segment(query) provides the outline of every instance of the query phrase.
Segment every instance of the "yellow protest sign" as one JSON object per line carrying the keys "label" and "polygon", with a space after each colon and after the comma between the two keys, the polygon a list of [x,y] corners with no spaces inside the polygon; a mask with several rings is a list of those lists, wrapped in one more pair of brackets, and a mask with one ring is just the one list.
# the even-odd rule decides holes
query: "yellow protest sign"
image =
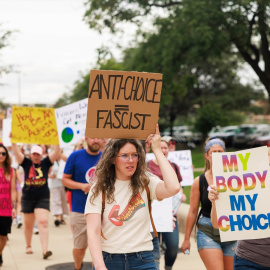
{"label": "yellow protest sign", "polygon": [[11,142],[16,143],[21,142],[19,143],[40,144],[44,144],[51,145],[49,144],[58,145],[59,143],[56,123],[54,109],[48,108],[24,107],[12,106],[12,135]]}

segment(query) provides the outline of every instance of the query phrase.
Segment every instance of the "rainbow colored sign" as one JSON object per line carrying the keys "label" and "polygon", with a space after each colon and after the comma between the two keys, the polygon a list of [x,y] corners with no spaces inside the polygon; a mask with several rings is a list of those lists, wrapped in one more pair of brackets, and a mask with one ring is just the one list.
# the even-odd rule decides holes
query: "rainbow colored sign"
{"label": "rainbow colored sign", "polygon": [[212,153],[213,165],[213,180],[219,193],[219,198],[216,202],[218,224],[220,232],[221,240],[223,242],[235,240],[254,239],[266,238],[270,236],[270,206],[268,202],[270,191],[270,175],[269,168],[268,151],[266,146],[236,152]]}

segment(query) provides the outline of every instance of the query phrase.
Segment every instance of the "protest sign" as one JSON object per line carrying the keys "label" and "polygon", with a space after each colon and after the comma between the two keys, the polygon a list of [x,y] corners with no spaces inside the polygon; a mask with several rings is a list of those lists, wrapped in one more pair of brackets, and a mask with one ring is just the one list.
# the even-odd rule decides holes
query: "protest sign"
{"label": "protest sign", "polygon": [[[152,205],[151,203],[152,209],[152,215],[155,227],[156,227],[157,232],[172,232],[172,226],[173,228],[172,221],[172,198],[168,198],[161,201],[153,200]],[[153,231],[151,223],[150,224],[150,230]]]}
{"label": "protest sign", "polygon": [[[193,184],[194,178],[192,161],[191,152],[190,150],[183,150],[181,151],[170,151],[168,155],[168,160],[178,165],[182,178],[181,186],[190,186]],[[146,156],[147,161],[149,161],[155,158],[154,154],[152,153],[147,153]]]}
{"label": "protest sign", "polygon": [[153,73],[114,71],[91,70],[89,88],[86,133],[86,137],[111,138],[121,138],[146,139],[150,133],[155,133],[155,126],[158,121],[159,108],[162,84],[162,74]]}
{"label": "protest sign", "polygon": [[3,125],[2,136],[3,144],[7,147],[11,146],[11,141],[9,137],[11,131],[12,119],[10,118],[6,119],[3,119]]}
{"label": "protest sign", "polygon": [[64,147],[69,145],[76,144],[79,139],[85,137],[86,118],[87,114],[87,108],[88,98],[70,104],[57,109],[55,109],[55,115],[57,126],[59,141],[60,147]]}
{"label": "protest sign", "polygon": [[212,153],[213,167],[213,181],[216,186],[219,193],[219,198],[216,202],[218,225],[222,242],[235,240],[254,239],[266,238],[270,236],[270,206],[268,202],[270,191],[270,183],[268,153],[267,146],[235,152]]}
{"label": "protest sign", "polygon": [[55,145],[59,144],[56,124],[54,112],[54,109],[43,108],[29,107],[22,107],[12,106],[12,135],[11,142],[14,143],[22,142],[20,143],[38,144]]}

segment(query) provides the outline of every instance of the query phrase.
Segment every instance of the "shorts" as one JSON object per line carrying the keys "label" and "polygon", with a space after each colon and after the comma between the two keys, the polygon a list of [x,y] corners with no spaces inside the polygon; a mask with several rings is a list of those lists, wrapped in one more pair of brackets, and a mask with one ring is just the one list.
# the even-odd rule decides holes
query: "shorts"
{"label": "shorts", "polygon": [[8,216],[0,216],[0,235],[3,236],[7,236],[7,234],[11,232],[12,217]]}
{"label": "shorts", "polygon": [[45,209],[49,211],[50,211],[50,198],[48,197],[35,198],[24,195],[23,195],[21,200],[22,210],[20,210],[24,213],[34,213],[34,209],[39,208]]}
{"label": "shorts", "polygon": [[[225,256],[233,257],[235,255],[235,251],[237,243],[237,241],[223,242],[220,243],[215,241],[203,232],[199,230],[197,230],[197,245],[198,251],[202,250],[203,249],[221,249],[223,253],[224,257]],[[207,217],[202,216],[199,220],[198,223],[212,226],[211,219]]]}
{"label": "shorts", "polygon": [[83,249],[87,247],[88,243],[87,234],[87,230],[86,219],[83,213],[73,212],[71,212],[71,217],[70,221],[71,221],[73,235],[74,249]]}

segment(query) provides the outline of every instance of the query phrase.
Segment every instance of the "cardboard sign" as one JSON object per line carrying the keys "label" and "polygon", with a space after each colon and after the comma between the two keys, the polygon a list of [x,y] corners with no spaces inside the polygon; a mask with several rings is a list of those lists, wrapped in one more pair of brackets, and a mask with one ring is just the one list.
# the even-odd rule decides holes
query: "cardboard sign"
{"label": "cardboard sign", "polygon": [[[168,160],[178,165],[182,178],[181,186],[190,186],[193,184],[194,180],[191,152],[190,150],[184,150],[180,151],[170,151],[168,155]],[[147,161],[154,159],[155,157],[153,153],[147,153],[146,156]]]}
{"label": "cardboard sign", "polygon": [[54,109],[43,108],[27,107],[22,107],[12,106],[12,135],[11,142],[16,143],[20,142],[23,143],[36,144],[57,145],[59,144],[56,124],[54,112]]}
{"label": "cardboard sign", "polygon": [[216,202],[218,225],[222,242],[235,240],[254,239],[258,239],[270,237],[270,204],[268,203],[270,191],[270,176],[267,146],[229,153],[212,153],[213,167],[213,180],[219,192],[219,198]]}
{"label": "cardboard sign", "polygon": [[[171,197],[161,201],[153,200],[152,205],[151,203],[152,209],[152,215],[153,219],[157,232],[171,232],[173,231],[172,216],[172,199]],[[150,229],[151,233],[153,231],[152,226],[150,221]]]}
{"label": "cardboard sign", "polygon": [[86,137],[109,138],[126,138],[141,139],[145,140],[150,133],[155,133],[155,126],[158,121],[159,108],[162,84],[162,74],[153,73],[135,72],[114,71],[92,70],[90,74],[89,95],[87,115],[86,132]]}
{"label": "cardboard sign", "polygon": [[85,128],[86,124],[87,108],[88,98],[84,99],[62,107],[55,110],[55,115],[57,126],[59,141],[60,147],[65,147],[69,145],[76,144],[78,140],[85,137]]}

